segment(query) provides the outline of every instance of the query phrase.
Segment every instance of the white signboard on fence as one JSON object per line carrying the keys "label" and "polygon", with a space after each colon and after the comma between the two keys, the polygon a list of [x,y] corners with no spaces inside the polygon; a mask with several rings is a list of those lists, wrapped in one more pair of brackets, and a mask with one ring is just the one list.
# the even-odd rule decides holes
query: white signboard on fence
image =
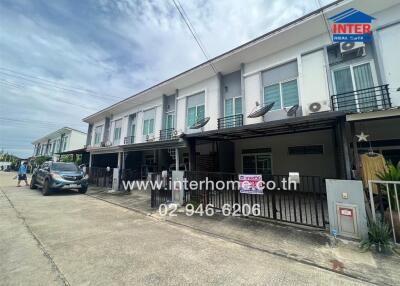
{"label": "white signboard on fence", "polygon": [[240,193],[249,194],[263,194],[263,192],[262,175],[255,175],[239,174],[240,192]]}

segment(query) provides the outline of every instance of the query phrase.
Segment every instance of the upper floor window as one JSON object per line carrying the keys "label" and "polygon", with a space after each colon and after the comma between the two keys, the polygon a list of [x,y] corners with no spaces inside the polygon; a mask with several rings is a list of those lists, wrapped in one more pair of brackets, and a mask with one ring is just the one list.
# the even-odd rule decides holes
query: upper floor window
{"label": "upper floor window", "polygon": [[153,135],[154,133],[154,129],[155,113],[155,109],[151,109],[144,112],[143,123],[143,135],[147,136],[148,135]]}
{"label": "upper floor window", "polygon": [[62,149],[64,152],[67,148],[68,136],[65,136],[63,139],[63,144]]}
{"label": "upper floor window", "polygon": [[99,144],[101,141],[102,130],[103,126],[101,125],[102,126],[97,126],[95,129],[94,144]]}
{"label": "upper floor window", "polygon": [[282,82],[268,86],[264,87],[264,104],[268,104],[272,102],[276,102],[273,107],[272,110],[276,110],[290,107],[299,103],[298,92],[297,79],[296,79],[285,82]]}
{"label": "upper floor window", "polygon": [[143,135],[149,135],[154,133],[154,119],[145,119],[143,125]]}
{"label": "upper floor window", "polygon": [[173,112],[169,112],[171,113],[167,113],[166,116],[165,129],[173,129],[174,127],[174,122],[175,116]]}
{"label": "upper floor window", "polygon": [[206,93],[202,92],[189,97],[188,96],[187,103],[187,126],[189,127],[193,125],[200,120],[205,118],[205,94]]}
{"label": "upper floor window", "polygon": [[114,144],[118,144],[120,140],[121,136],[122,120],[123,119],[119,119],[114,122],[114,127],[113,142]]}
{"label": "upper floor window", "polygon": [[263,90],[264,94],[263,96],[264,104],[269,104],[274,102],[273,110],[276,110],[290,107],[299,103],[298,87],[297,80],[298,74],[297,61],[294,61],[287,63],[263,72],[262,74]]}
{"label": "upper floor window", "polygon": [[226,116],[228,116],[240,114],[242,113],[242,97],[233,97],[235,98],[231,98],[225,99],[224,109],[225,115]]}

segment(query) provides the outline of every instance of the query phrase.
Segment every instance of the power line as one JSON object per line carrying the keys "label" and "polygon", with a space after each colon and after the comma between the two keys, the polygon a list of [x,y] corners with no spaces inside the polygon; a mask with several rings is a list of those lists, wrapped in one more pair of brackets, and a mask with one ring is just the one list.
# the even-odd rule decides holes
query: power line
{"label": "power line", "polygon": [[0,74],[7,76],[34,83],[38,85],[41,85],[46,87],[47,88],[51,88],[65,92],[73,93],[75,94],[79,94],[81,97],[83,93],[89,96],[96,97],[104,99],[110,99],[114,98],[118,100],[124,99],[125,98],[114,96],[101,95],[91,91],[87,91],[79,89],[73,88],[67,88],[59,84],[37,77],[19,73],[15,71],[9,72],[9,70],[3,71],[2,72],[0,67]]}
{"label": "power line", "polygon": [[[325,15],[324,10],[321,10],[321,15],[325,25],[327,31],[330,39],[331,43],[333,43],[333,40],[330,29],[329,30],[329,26]],[[317,4],[317,5],[319,9],[322,8],[322,4],[321,4],[320,0],[316,0]]]}
{"label": "power line", "polygon": [[218,73],[217,71],[207,54],[204,47],[203,46],[200,39],[197,36],[193,26],[190,21],[185,12],[185,11],[181,5],[178,0],[172,0],[173,3],[175,7],[178,11],[189,30],[195,40],[197,44],[201,50],[207,61],[210,65],[215,73],[215,74],[219,74]]}
{"label": "power line", "polygon": [[[47,99],[54,100],[52,101],[60,102],[74,106],[82,108],[88,110],[93,111],[96,109],[82,105],[78,104],[74,104],[74,103],[62,100],[62,99],[50,97],[46,95],[35,92],[35,94],[43,96],[47,96]],[[23,88],[28,88],[28,87],[21,85],[16,84],[4,81],[0,77],[0,85],[2,85],[4,87],[10,87],[15,88],[21,90],[25,89]]]}
{"label": "power line", "polygon": [[88,89],[84,89],[78,88],[52,81],[49,80],[41,77],[30,75],[23,73],[10,69],[0,67],[0,70],[2,70],[20,75],[26,77],[35,78],[35,79],[43,81],[54,84],[68,88],[70,88],[81,92],[92,93],[96,94],[97,93],[93,91]]}
{"label": "power line", "polygon": [[[0,117],[0,120],[7,121],[15,122],[26,123],[35,123],[40,124],[57,125],[61,125],[64,123],[60,123],[48,121],[35,120],[27,119],[18,119],[14,118]],[[72,125],[71,123],[67,124],[70,125]],[[78,125],[76,124],[72,124],[74,125]]]}

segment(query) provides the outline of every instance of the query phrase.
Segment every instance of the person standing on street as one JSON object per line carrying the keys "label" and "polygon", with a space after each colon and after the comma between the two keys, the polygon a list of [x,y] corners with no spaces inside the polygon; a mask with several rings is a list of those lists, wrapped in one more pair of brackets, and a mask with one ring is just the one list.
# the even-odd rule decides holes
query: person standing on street
{"label": "person standing on street", "polygon": [[28,185],[27,176],[27,163],[28,162],[24,161],[19,168],[18,173],[18,182],[17,187],[20,187],[20,183],[23,179],[25,182],[26,187]]}

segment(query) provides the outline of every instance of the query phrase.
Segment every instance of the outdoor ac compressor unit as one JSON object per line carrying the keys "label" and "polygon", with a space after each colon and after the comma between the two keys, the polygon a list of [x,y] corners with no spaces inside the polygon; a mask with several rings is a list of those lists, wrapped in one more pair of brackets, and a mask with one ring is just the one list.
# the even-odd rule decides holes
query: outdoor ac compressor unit
{"label": "outdoor ac compressor unit", "polygon": [[361,52],[364,56],[365,52],[365,44],[362,42],[342,42],[344,43],[340,43],[340,50],[341,54],[345,54],[357,51],[361,51]]}
{"label": "outdoor ac compressor unit", "polygon": [[315,101],[317,102],[313,102],[308,105],[308,110],[310,114],[313,113],[321,112],[325,111],[329,111],[329,107],[326,101]]}

